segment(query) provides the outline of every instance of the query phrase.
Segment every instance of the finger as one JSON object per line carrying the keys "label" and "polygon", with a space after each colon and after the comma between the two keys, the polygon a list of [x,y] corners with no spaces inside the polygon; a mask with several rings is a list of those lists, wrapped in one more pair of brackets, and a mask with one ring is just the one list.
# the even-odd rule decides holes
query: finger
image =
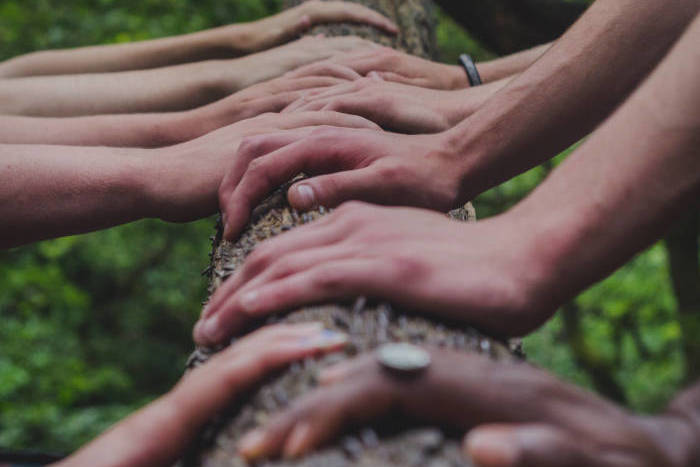
{"label": "finger", "polygon": [[[216,303],[212,305],[205,315],[195,327],[194,335],[197,342],[206,345],[214,345],[220,343],[243,327],[253,319],[249,310],[251,299],[246,297],[250,291],[264,289],[269,284],[275,284],[292,275],[299,275],[324,263],[336,263],[341,260],[346,260],[356,257],[357,249],[352,250],[339,245],[332,244],[328,246],[316,248],[284,256],[273,262],[268,267],[261,269],[258,265],[250,268],[259,271],[258,275],[252,271],[242,271],[231,285],[222,290]],[[244,276],[248,277],[247,282]]]}
{"label": "finger", "polygon": [[259,429],[244,436],[239,445],[239,452],[250,461],[264,457],[273,457],[283,453],[288,458],[298,457],[334,438],[347,426],[360,424],[388,413],[394,408],[395,400],[393,388],[382,378],[377,376],[374,362],[368,362],[372,364],[365,370],[363,379],[352,384],[340,384],[319,388],[293,405],[291,409],[273,418],[263,429]]}
{"label": "finger", "polygon": [[591,446],[562,429],[542,424],[532,424],[530,425],[489,425],[476,428],[466,436],[464,444],[465,453],[480,467],[571,467],[588,466],[592,467],[633,466],[627,461],[618,457],[617,463],[612,464],[599,449],[597,455]]}
{"label": "finger", "polygon": [[315,173],[342,170],[352,163],[354,158],[365,157],[355,151],[346,155],[342,148],[333,147],[338,142],[336,130],[327,128],[321,130],[317,135],[281,148],[262,157],[260,152],[255,149],[244,156],[248,163],[243,174],[240,167],[236,167],[236,176],[241,178],[229,200],[219,200],[226,203],[221,206],[228,213],[224,233],[225,238],[229,239],[239,232],[248,220],[252,207],[274,188],[302,172]]}
{"label": "finger", "polygon": [[337,350],[347,344],[347,335],[327,331],[318,323],[306,323],[295,325],[274,325],[255,332],[214,357],[182,379],[171,393],[173,398],[178,401],[178,410],[187,415],[189,422],[194,423],[198,420],[204,421],[226,404],[237,394],[259,381],[266,375],[293,361],[326,352]]}
{"label": "finger", "polygon": [[241,291],[237,293],[233,311],[255,317],[265,315],[274,311],[291,309],[311,304],[319,303],[361,295],[372,295],[378,291],[378,284],[386,284],[386,277],[393,277],[393,272],[381,261],[374,259],[343,259],[336,261],[329,261],[279,280],[268,283],[257,289]]}
{"label": "finger", "polygon": [[385,81],[420,87],[427,87],[425,82],[422,78],[408,77],[394,72],[384,71],[374,71],[374,76]]}
{"label": "finger", "polygon": [[[352,115],[334,111],[322,111],[320,112],[299,112],[285,116],[280,121],[278,128],[282,130],[325,125],[336,127],[378,130],[381,128],[373,122],[357,115]],[[276,118],[281,118],[278,114]]]}
{"label": "finger", "polygon": [[321,61],[309,64],[288,72],[285,76],[292,78],[313,77],[331,77],[353,81],[362,77],[361,75],[351,68],[345,66],[328,60]]}
{"label": "finger", "polygon": [[327,22],[338,22],[345,21],[370,24],[387,32],[394,34],[398,33],[398,29],[397,25],[386,17],[374,10],[357,4],[346,2],[332,1],[334,2],[322,2],[311,10],[309,15],[312,23],[315,24]]}
{"label": "finger", "polygon": [[288,191],[287,195],[289,203],[298,210],[308,210],[318,206],[335,207],[346,201],[355,200],[379,203],[387,202],[391,196],[397,196],[396,189],[392,191],[382,178],[380,173],[371,167],[355,170],[345,171],[313,177],[294,184]]}

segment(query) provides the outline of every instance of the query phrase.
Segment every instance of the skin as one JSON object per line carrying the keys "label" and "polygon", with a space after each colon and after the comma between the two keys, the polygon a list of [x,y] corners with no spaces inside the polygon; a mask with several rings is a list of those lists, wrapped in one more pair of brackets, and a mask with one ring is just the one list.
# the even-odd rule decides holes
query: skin
{"label": "skin", "polygon": [[52,76],[37,76],[0,80],[0,114],[45,117],[63,117],[104,114],[180,111],[190,109],[216,101],[244,88],[278,77],[295,68],[330,57],[339,52],[378,48],[373,42],[350,36],[331,38],[316,36],[301,39],[273,49],[236,59],[210,60],[144,70]]}
{"label": "skin", "polygon": [[83,146],[139,147],[159,147],[173,145],[197,138],[222,127],[269,112],[279,112],[286,106],[308,92],[347,82],[360,76],[350,70],[336,66],[328,71],[327,76],[309,77],[293,77],[285,76],[257,84],[211,104],[191,110],[178,112],[133,114],[101,115],[81,117],[44,117],[0,116],[0,144],[45,144]]}
{"label": "skin", "polygon": [[349,83],[343,83],[327,89],[312,90],[303,94],[299,99],[286,108],[284,112],[322,110],[330,110],[366,117],[388,130],[406,134],[437,133],[450,129],[472,114],[510,81],[508,78],[477,87],[458,90],[440,90],[384,81],[378,73],[371,72],[368,76]]}
{"label": "skin", "polygon": [[41,51],[13,58],[0,64],[0,78],[12,78],[32,76],[98,73],[148,69],[204,60],[230,58],[261,51],[286,42],[316,24],[340,22],[354,22],[370,24],[392,34],[397,32],[396,25],[375,11],[358,4],[336,1],[329,2],[309,1],[273,16],[249,23],[229,25],[185,35],[125,44],[106,45],[71,49]]}
{"label": "skin", "polygon": [[[331,58],[326,61],[349,67],[364,76],[372,72],[386,81],[427,88],[445,90],[463,89],[470,87],[465,71],[461,66],[444,64],[427,60],[386,47],[382,47],[378,50],[352,52],[338,55]],[[552,44],[546,44],[534,48],[490,61],[476,64],[483,83],[489,83],[510,77],[524,70],[531,65],[549,49]],[[318,68],[324,65],[320,63],[306,67],[304,72],[308,74],[323,73]]]}
{"label": "skin", "polygon": [[464,452],[479,467],[650,467],[654,466],[691,467],[700,462],[700,450],[697,445],[700,427],[691,420],[700,416],[700,383],[675,400],[666,412],[654,417],[636,416],[593,394],[557,380],[548,374],[525,364],[494,362],[485,357],[436,349],[427,349],[431,355],[431,364],[427,371],[412,379],[400,379],[383,370],[371,354],[328,368],[320,377],[321,387],[297,401],[291,407],[268,422],[264,428],[248,433],[239,444],[240,452],[250,460],[273,456],[297,457],[333,439],[348,427],[370,422],[378,418],[403,415],[420,422],[452,427],[463,432],[471,429],[464,441]]}
{"label": "skin", "polygon": [[[66,459],[54,465],[64,467],[92,465],[102,467],[123,466],[135,467],[172,466],[208,420],[235,400],[237,396],[259,383],[268,375],[294,361],[338,350],[346,344],[347,339],[345,335],[323,330],[322,323],[311,323],[300,325],[276,325],[261,329],[241,339],[224,351],[211,358],[208,362],[187,374],[171,391],[116,425]],[[270,346],[269,341],[274,341],[276,345]]]}
{"label": "skin", "polygon": [[[213,344],[238,331],[242,322],[279,310],[361,295],[385,298],[413,309],[469,322],[493,334],[508,336],[529,333],[553,314],[556,308],[621,265],[659,237],[677,216],[700,200],[700,158],[696,157],[700,136],[700,58],[696,45],[700,37],[700,16],[657,69],[617,112],[556,170],[533,194],[506,213],[471,226],[452,222],[435,213],[413,209],[384,208],[350,202],[322,220],[263,243],[212,298],[193,334],[199,343]],[[432,182],[431,202],[439,204],[445,178],[444,168],[429,165],[430,159],[416,161]],[[354,171],[371,185],[373,167],[382,163],[365,156],[362,170]],[[299,169],[279,150],[275,168],[293,175]],[[246,182],[242,180],[231,199],[238,212],[255,194],[235,195]],[[395,147],[398,161],[406,164],[415,147]],[[400,173],[383,168],[376,170],[388,186]],[[271,168],[258,163],[258,170],[274,179]],[[307,173],[320,168],[306,165],[301,167]],[[228,189],[226,178],[221,187]]]}
{"label": "skin", "polygon": [[[554,156],[587,134],[613,111],[631,93],[666,54],[696,14],[700,5],[698,0],[677,1],[671,9],[664,0],[597,0],[576,24],[538,60],[465,120],[451,130],[433,135],[406,135],[330,129],[316,132],[308,139],[305,134],[285,145],[271,143],[279,139],[276,135],[262,136],[241,148],[239,161],[248,161],[249,167],[237,167],[220,193],[222,208],[227,219],[226,237],[233,238],[245,223],[252,207],[270,190],[302,171],[314,177],[297,184],[289,192],[289,201],[300,210],[318,205],[332,207],[351,199],[394,205],[399,204],[443,210],[462,204],[484,191]],[[685,68],[682,58],[672,67]],[[660,83],[659,93],[667,92]],[[367,70],[355,69],[361,74]]]}
{"label": "skin", "polygon": [[3,219],[3,228],[0,232],[0,248],[8,248],[44,239],[90,231],[150,217],[176,222],[190,221],[213,214],[217,211],[217,191],[224,175],[236,158],[236,150],[244,137],[267,131],[271,128],[287,131],[325,123],[377,129],[376,125],[359,117],[330,112],[313,112],[296,114],[266,114],[228,126],[197,139],[173,146],[156,149],[33,145],[0,145],[0,172],[4,181],[0,186],[0,215]]}

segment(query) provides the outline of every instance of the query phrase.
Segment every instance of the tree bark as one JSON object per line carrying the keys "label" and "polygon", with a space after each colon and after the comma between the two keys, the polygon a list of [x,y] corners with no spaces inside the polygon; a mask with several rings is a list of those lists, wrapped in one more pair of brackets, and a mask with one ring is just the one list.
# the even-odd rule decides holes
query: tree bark
{"label": "tree bark", "polygon": [[[386,303],[374,303],[360,297],[349,303],[336,303],[309,307],[270,318],[267,323],[282,321],[291,322],[322,321],[330,329],[342,331],[350,335],[351,343],[344,352],[294,365],[270,379],[238,404],[222,412],[204,431],[181,464],[188,466],[245,466],[246,462],[236,454],[236,443],[242,434],[264,423],[269,417],[315,386],[315,376],[321,368],[389,342],[406,341],[490,354],[495,358],[514,358],[508,345],[481,335],[476,330],[452,323],[440,323],[430,318],[409,314]],[[411,466],[460,466],[471,465],[461,456],[459,440],[439,428],[421,427],[394,420],[380,422],[370,427],[365,427],[318,452],[296,461],[281,460],[265,462],[265,466],[322,466],[326,467],[358,465]],[[210,293],[214,292],[228,276],[234,272],[258,243],[301,224],[309,222],[329,212],[323,208],[302,214],[290,208],[286,200],[287,185],[279,189],[254,210],[251,222],[238,240],[232,243],[221,239],[221,227],[213,240],[212,264],[208,271],[210,278]],[[436,53],[432,5],[429,0],[365,0],[358,2],[377,9],[396,21],[402,31],[395,39],[371,28],[357,25],[340,25],[316,28],[311,33],[323,32],[328,35],[355,34],[426,57],[434,57]],[[475,214],[470,204],[449,214],[457,221],[475,221]],[[197,348],[187,366],[193,367],[204,362],[216,349]],[[293,6],[298,0],[287,1],[286,7]]]}

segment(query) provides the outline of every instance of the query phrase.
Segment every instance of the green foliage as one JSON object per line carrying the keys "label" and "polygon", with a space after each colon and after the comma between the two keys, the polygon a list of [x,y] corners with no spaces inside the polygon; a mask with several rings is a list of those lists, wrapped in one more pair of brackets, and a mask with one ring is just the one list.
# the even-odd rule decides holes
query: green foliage
{"label": "green foliage", "polygon": [[[0,425],[0,445],[16,448],[40,448],[70,451],[134,409],[168,389],[179,378],[185,357],[191,349],[190,330],[205,295],[205,283],[198,273],[206,264],[213,221],[206,220],[179,226],[149,220],[89,235],[61,239],[0,253]],[[605,363],[635,409],[655,410],[677,389],[685,371],[680,346],[680,333],[667,274],[665,250],[656,246],[577,299],[582,318],[578,323],[587,355]],[[130,41],[180,33],[265,16],[279,7],[277,0],[138,0],[0,0],[0,41],[3,45],[0,59],[40,49]],[[560,315],[524,341],[531,360],[574,382],[592,387],[591,373],[581,366]],[[533,189],[566,154],[549,166],[539,167],[480,196],[475,205],[481,218],[495,215],[507,209]],[[452,63],[465,50],[480,60],[493,57],[448,18],[441,16],[438,35],[444,60]]]}

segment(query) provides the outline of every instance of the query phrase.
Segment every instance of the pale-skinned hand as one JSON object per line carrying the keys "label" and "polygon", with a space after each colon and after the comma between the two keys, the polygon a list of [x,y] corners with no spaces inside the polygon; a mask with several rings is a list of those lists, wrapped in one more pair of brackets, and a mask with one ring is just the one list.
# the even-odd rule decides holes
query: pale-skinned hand
{"label": "pale-skinned hand", "polygon": [[124,420],[65,460],[57,464],[63,467],[76,466],[116,466],[145,467],[173,465],[206,422],[217,413],[224,409],[239,395],[261,381],[267,376],[294,361],[338,350],[346,344],[348,336],[325,330],[320,322],[294,325],[274,325],[261,329],[242,338],[225,350],[212,357],[208,362],[189,373],[168,393]]}
{"label": "pale-skinned hand", "polygon": [[284,112],[326,110],[330,110],[362,116],[375,122],[387,130],[405,133],[433,133],[447,130],[467,116],[461,110],[460,100],[463,96],[460,91],[444,91],[384,81],[378,74],[371,72],[368,77],[326,88],[310,90],[302,94],[300,98],[284,109]]}
{"label": "pale-skinned hand", "polygon": [[281,455],[292,458],[302,455],[332,440],[345,430],[384,417],[408,416],[412,419],[468,432],[463,445],[464,452],[478,467],[691,467],[685,454],[692,450],[693,431],[687,418],[680,416],[645,418],[637,417],[593,394],[557,380],[548,374],[526,364],[495,362],[483,356],[429,348],[432,363],[426,372],[414,379],[397,378],[382,369],[373,355],[368,354],[325,370],[320,377],[321,387],[295,402],[287,411],[272,418],[265,427],[249,433],[239,444],[240,452],[250,460]]}
{"label": "pale-skinned hand", "polygon": [[193,140],[173,146],[150,150],[148,158],[149,170],[155,173],[156,178],[148,187],[146,212],[149,217],[154,217],[173,222],[186,222],[210,215],[215,213],[218,207],[217,195],[225,175],[236,166],[238,147],[245,138],[271,131],[278,131],[277,138],[294,138],[309,135],[322,123],[342,127],[367,129],[375,132],[380,128],[375,124],[361,117],[332,112],[305,112],[297,114],[280,114],[268,113],[224,127]]}
{"label": "pale-skinned hand", "polygon": [[334,69],[330,69],[326,75],[313,77],[295,77],[286,75],[267,81],[259,83],[206,106],[200,107],[186,112],[188,127],[201,128],[200,135],[239,121],[255,117],[264,113],[279,112],[292,103],[312,91],[321,91],[330,87],[346,83],[360,76],[349,72],[338,65]]}
{"label": "pale-skinned hand", "polygon": [[[337,54],[331,57],[327,61],[350,68],[365,77],[371,72],[376,72],[383,80],[415,86],[437,89],[452,90],[465,88],[469,86],[465,72],[461,67],[435,62],[398,51],[388,47],[380,47],[373,50],[361,50]],[[324,60],[319,62],[307,65],[297,70],[297,74],[309,76],[324,74]]]}
{"label": "pale-skinned hand", "polygon": [[521,335],[536,328],[554,312],[557,304],[547,303],[545,273],[538,263],[534,238],[520,227],[519,219],[499,217],[471,225],[449,220],[443,214],[411,208],[386,208],[350,201],[326,217],[260,244],[233,276],[225,282],[211,299],[194,331],[195,341],[209,345],[216,344],[237,333],[252,320],[259,319],[273,312],[295,309],[304,305],[329,302],[360,296],[388,300],[405,308],[471,324],[496,335]]}
{"label": "pale-skinned hand", "polygon": [[342,22],[350,22],[366,24],[376,27],[390,34],[396,34],[398,30],[397,26],[390,20],[376,11],[359,4],[341,1],[332,1],[328,2],[311,0],[307,1],[296,7],[245,25],[249,31],[247,50],[253,52],[269,48],[282,43],[300,34],[315,25]]}
{"label": "pale-skinned hand", "polygon": [[467,171],[465,158],[454,152],[454,147],[444,133],[431,135],[405,135],[367,130],[324,127],[310,132],[306,130],[278,134],[272,133],[249,138],[242,143],[234,164],[222,183],[219,193],[219,201],[225,224],[225,238],[233,239],[248,221],[251,210],[272,190],[301,172],[313,177],[295,184],[288,192],[288,200],[296,209],[307,210],[319,205],[334,207],[347,200],[357,200],[392,205],[407,205],[447,211],[469,196],[473,187],[463,184],[463,176]]}

